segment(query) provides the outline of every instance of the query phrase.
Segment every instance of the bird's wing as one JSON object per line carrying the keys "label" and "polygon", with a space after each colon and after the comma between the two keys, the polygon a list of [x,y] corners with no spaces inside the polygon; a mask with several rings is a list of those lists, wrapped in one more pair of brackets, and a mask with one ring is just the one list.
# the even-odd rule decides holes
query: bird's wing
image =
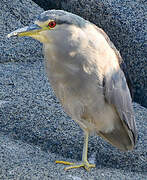
{"label": "bird's wing", "polygon": [[103,87],[104,85],[104,94],[106,101],[110,104],[114,106],[121,120],[127,129],[131,132],[133,139],[131,138],[134,142],[135,145],[137,136],[136,130],[135,119],[132,105],[132,101],[128,87],[123,71],[119,68],[116,72],[116,70],[109,73],[104,76],[104,82]]}
{"label": "bird's wing", "polygon": [[[105,100],[116,109],[117,112],[124,127],[128,133],[129,136],[131,140],[134,145],[136,144],[137,136],[137,132],[136,127],[134,114],[132,105],[132,101],[131,97],[132,93],[132,89],[131,85],[132,83],[128,72],[125,64],[119,52],[111,41],[107,35],[102,29],[95,26],[98,32],[102,34],[107,42],[114,52],[116,56],[116,59],[121,67],[114,71],[113,67],[110,67],[111,71],[104,75],[104,81],[103,79],[104,85],[103,83],[104,88],[104,92]],[[106,134],[102,133],[100,133],[102,137],[103,137],[113,144],[111,139],[116,140],[118,140],[117,139],[112,132],[112,135],[111,133],[107,136]],[[124,69],[124,74],[123,72]]]}
{"label": "bird's wing", "polygon": [[105,37],[105,39],[114,52],[117,58],[119,64],[125,75],[126,79],[131,95],[132,99],[134,98],[133,90],[132,85],[132,80],[130,76],[127,68],[125,63],[122,58],[119,52],[114,45],[108,36],[103,30],[104,29],[98,28],[100,27],[95,26],[96,30],[100,33]]}

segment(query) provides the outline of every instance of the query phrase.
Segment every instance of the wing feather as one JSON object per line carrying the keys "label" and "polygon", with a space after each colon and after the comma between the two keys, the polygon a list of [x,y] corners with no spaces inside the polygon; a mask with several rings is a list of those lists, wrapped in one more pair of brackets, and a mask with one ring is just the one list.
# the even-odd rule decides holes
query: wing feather
{"label": "wing feather", "polygon": [[120,66],[121,67],[116,70],[114,70],[112,66],[111,69],[111,74],[110,71],[104,76],[104,93],[106,101],[110,104],[114,106],[122,121],[128,129],[129,130],[132,132],[134,144],[136,144],[137,137],[137,133],[135,120],[133,108],[132,103],[133,94],[132,87],[132,81],[129,75],[128,71],[124,62],[119,52],[111,41],[109,37],[107,35],[102,29],[95,26],[98,32],[102,34],[105,38],[107,42],[114,52],[116,56],[116,61],[117,59],[118,63]]}
{"label": "wing feather", "polygon": [[129,88],[132,99],[134,98],[134,96],[132,86],[132,80],[129,74],[129,72],[126,65],[121,56],[119,52],[116,48],[115,46],[110,39],[106,33],[100,28],[96,26],[95,27],[99,33],[101,33],[105,38],[105,39],[114,52],[116,56],[121,69],[122,69],[123,73],[124,72],[127,83],[128,84],[128,88]]}
{"label": "wing feather", "polygon": [[104,80],[104,92],[105,98],[108,103],[113,105],[118,113],[120,118],[124,124],[125,124],[129,131],[131,131],[133,136],[132,135],[133,139],[131,138],[134,142],[134,144],[136,144],[137,134],[135,120],[131,97],[125,77],[125,76],[121,69],[120,68],[117,70],[105,75]]}

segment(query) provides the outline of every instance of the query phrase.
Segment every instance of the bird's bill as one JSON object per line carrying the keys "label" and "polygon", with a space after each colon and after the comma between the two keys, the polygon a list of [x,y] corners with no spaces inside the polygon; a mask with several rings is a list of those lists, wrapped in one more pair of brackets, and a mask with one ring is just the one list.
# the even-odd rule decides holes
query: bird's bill
{"label": "bird's bill", "polygon": [[9,37],[18,36],[31,36],[39,33],[39,32],[43,30],[44,29],[36,24],[32,24],[34,25],[27,26],[23,28],[18,29],[14,31],[7,35],[8,39]]}

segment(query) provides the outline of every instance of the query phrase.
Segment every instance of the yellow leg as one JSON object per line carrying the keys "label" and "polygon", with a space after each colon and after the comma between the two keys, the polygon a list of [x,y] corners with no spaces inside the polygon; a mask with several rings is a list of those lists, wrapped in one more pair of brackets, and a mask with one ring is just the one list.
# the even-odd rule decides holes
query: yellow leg
{"label": "yellow leg", "polygon": [[82,162],[77,163],[73,163],[64,161],[56,161],[56,163],[64,164],[67,165],[71,165],[67,167],[66,166],[65,170],[70,170],[68,169],[83,167],[88,171],[91,169],[89,168],[95,167],[95,164],[89,164],[88,160],[87,159],[88,145],[88,135],[89,137],[88,132],[85,132],[84,141],[83,151],[82,156]]}

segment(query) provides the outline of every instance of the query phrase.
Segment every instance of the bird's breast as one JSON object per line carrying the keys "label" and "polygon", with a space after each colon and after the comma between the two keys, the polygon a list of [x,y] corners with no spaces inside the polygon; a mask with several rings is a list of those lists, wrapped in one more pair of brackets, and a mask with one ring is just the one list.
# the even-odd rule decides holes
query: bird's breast
{"label": "bird's breast", "polygon": [[102,74],[99,68],[95,62],[91,61],[89,62],[85,57],[81,56],[80,60],[82,60],[82,66],[80,61],[76,58],[72,61],[71,57],[66,54],[66,55],[59,56],[58,52],[51,45],[45,52],[45,59],[47,75],[56,95],[60,101],[63,106],[65,111],[75,120],[81,125],[86,128],[90,131],[100,131],[107,132],[112,131],[115,119],[117,119],[117,115],[113,107],[106,103],[103,92]]}

